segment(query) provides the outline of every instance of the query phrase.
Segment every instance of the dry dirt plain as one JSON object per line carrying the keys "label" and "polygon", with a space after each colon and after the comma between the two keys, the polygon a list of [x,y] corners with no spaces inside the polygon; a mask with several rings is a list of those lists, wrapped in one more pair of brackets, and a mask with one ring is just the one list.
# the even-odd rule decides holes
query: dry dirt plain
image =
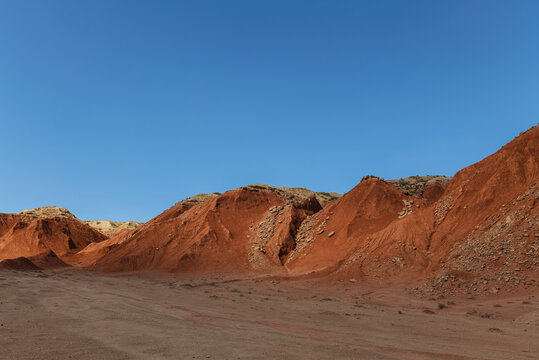
{"label": "dry dirt plain", "polygon": [[253,279],[209,278],[192,280],[173,276],[104,275],[73,270],[21,272],[0,270],[0,359],[7,359],[537,359],[539,352],[539,297],[531,294],[505,296],[501,294],[489,299],[453,299],[419,300],[403,292],[389,289],[372,292],[359,283],[339,283],[331,287],[324,287],[313,281],[277,281]]}

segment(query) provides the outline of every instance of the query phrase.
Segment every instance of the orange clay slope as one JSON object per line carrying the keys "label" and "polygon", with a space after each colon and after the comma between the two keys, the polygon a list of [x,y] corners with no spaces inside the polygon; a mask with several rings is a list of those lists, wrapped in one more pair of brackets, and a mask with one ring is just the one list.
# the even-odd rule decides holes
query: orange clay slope
{"label": "orange clay slope", "polygon": [[219,195],[201,202],[181,202],[122,238],[111,239],[114,243],[107,244],[108,249],[104,256],[100,244],[91,247],[96,251],[83,251],[89,252],[88,256],[96,255],[96,259],[86,260],[94,268],[107,271],[123,271],[144,270],[186,272],[192,273],[247,272],[283,271],[281,260],[295,245],[295,234],[304,218],[321,209],[319,202],[313,197],[298,196],[287,191],[263,185],[251,185]]}
{"label": "orange clay slope", "polygon": [[24,257],[31,260],[40,268],[48,268],[65,266],[64,262],[73,254],[81,250],[91,243],[105,240],[105,236],[73,217],[63,216],[55,216],[51,217],[26,214],[0,214],[0,261]]}
{"label": "orange clay slope", "polygon": [[450,290],[473,277],[473,287],[494,286],[499,282],[529,285],[537,272],[539,250],[537,209],[539,172],[539,128],[535,127],[523,133],[496,153],[476,164],[462,170],[451,180],[442,177],[408,178],[397,181],[388,181],[368,175],[351,191],[322,208],[315,197],[297,196],[277,188],[261,185],[246,186],[196,203],[181,202],[136,230],[86,248],[86,265],[105,271],[149,270],[194,273],[269,273],[290,276],[326,276],[330,278],[425,279],[442,282],[441,288]]}
{"label": "orange clay slope", "polygon": [[539,217],[537,207],[539,199],[539,127],[535,126],[522,134],[491,156],[458,172],[444,192],[425,190],[421,198],[406,195],[381,179],[368,177],[343,197],[308,219],[297,240],[297,247],[285,264],[291,274],[320,273],[342,278],[386,278],[394,276],[420,278],[424,275],[440,282],[448,291],[470,278],[481,278],[480,282],[475,280],[474,288],[495,288],[499,282],[535,283],[539,261]]}
{"label": "orange clay slope", "polygon": [[[331,280],[354,279],[423,281],[415,290],[445,293],[480,291],[498,292],[501,288],[538,286],[539,246],[539,214],[537,208],[539,197],[539,126],[523,133],[494,154],[458,172],[453,179],[438,176],[416,177],[388,181],[367,175],[356,187],[340,198],[337,194],[315,193],[305,189],[276,188],[265,185],[251,185],[221,194],[202,194],[178,203],[150,221],[132,230],[126,229],[108,238],[77,219],[64,209],[35,209],[24,214],[0,214],[0,261],[25,257],[39,268],[68,265],[106,271],[154,271],[196,274],[270,274],[295,277],[325,277]],[[3,266],[26,266],[26,261],[20,260]]]}

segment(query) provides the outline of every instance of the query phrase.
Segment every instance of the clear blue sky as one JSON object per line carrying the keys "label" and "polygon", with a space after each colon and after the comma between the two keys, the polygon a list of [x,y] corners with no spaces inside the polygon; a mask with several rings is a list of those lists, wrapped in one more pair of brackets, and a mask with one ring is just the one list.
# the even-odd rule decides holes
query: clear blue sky
{"label": "clear blue sky", "polygon": [[13,212],[45,205],[65,206],[81,219],[148,220],[176,202],[196,193],[222,191],[253,183],[306,187],[314,190],[347,192],[367,173],[390,179],[419,174],[451,174],[498,150],[504,144],[539,121],[539,1],[277,1],[197,1],[104,1],[0,0],[0,149],[2,156],[0,179],[0,212]]}

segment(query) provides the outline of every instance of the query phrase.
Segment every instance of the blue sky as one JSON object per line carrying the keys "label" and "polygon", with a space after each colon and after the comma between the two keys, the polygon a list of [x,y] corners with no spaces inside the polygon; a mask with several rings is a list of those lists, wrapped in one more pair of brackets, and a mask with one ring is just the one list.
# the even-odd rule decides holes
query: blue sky
{"label": "blue sky", "polygon": [[0,149],[2,156],[0,179],[0,212],[13,212],[45,205],[65,206],[82,219],[148,220],[176,202],[196,193],[222,191],[253,183],[306,187],[319,191],[348,192],[366,173],[388,178],[430,174],[453,175],[456,171],[482,159],[539,121],[539,7],[538,1],[251,1],[116,1],[0,0]]}

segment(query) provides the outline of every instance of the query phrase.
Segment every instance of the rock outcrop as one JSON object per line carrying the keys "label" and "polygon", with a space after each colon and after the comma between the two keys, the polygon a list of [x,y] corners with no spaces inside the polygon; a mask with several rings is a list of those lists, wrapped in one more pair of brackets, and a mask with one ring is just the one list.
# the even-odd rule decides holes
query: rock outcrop
{"label": "rock outcrop", "polygon": [[66,209],[51,207],[35,209],[16,214],[0,214],[0,260],[18,259],[2,263],[4,267],[31,268],[28,261],[38,268],[71,265],[107,271],[158,271],[203,274],[229,273],[244,274],[278,274],[284,276],[325,276],[330,280],[361,279],[422,282],[413,291],[429,294],[493,292],[514,287],[539,286],[539,126],[525,132],[492,155],[460,171],[452,178],[440,176],[416,176],[388,181],[375,176],[365,176],[358,185],[341,197],[334,193],[318,193],[302,188],[277,188],[261,184],[251,185],[219,194],[201,194],[179,202],[145,224],[91,223],[105,233],[109,238],[77,219]]}
{"label": "rock outcrop", "polygon": [[234,272],[265,271],[281,271],[281,260],[294,246],[295,231],[305,216],[322,208],[315,198],[306,198],[265,185],[252,185],[230,191],[201,202],[194,202],[188,199],[177,204],[121,239],[116,239],[116,245],[102,257],[95,262],[95,267],[102,270],[119,271],[143,270],[166,271],[203,272],[221,271]]}
{"label": "rock outcrop", "polygon": [[[84,248],[91,243],[102,241],[107,237],[78,220],[67,211],[61,211],[62,216],[57,216],[57,212],[50,212],[50,207],[44,212],[33,211],[22,214],[0,214],[0,260],[13,259],[23,257],[29,258],[42,255],[50,258],[51,253],[61,258],[66,258]],[[59,265],[57,261],[51,262],[44,261],[44,266],[49,263],[54,266]]]}

